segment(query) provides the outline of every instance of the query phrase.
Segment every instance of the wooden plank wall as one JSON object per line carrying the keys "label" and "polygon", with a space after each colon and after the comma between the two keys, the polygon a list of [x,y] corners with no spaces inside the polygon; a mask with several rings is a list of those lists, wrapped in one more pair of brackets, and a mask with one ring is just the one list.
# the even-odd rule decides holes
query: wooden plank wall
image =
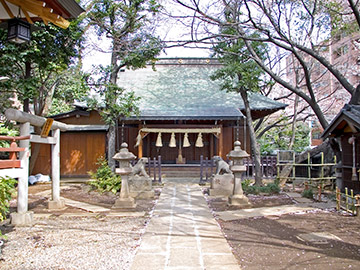
{"label": "wooden plank wall", "polygon": [[[61,176],[74,177],[87,177],[89,170],[95,171],[98,167],[96,164],[98,158],[105,155],[106,132],[67,132],[61,134],[60,151],[60,172]],[[50,145],[41,145],[39,155],[32,174],[43,173],[41,174],[51,175],[51,164],[50,155],[51,151]]]}
{"label": "wooden plank wall", "polygon": [[68,132],[62,134],[61,141],[61,175],[72,176],[86,176],[89,171],[94,171],[98,168],[97,164],[96,166],[97,160],[100,156],[105,156],[105,150],[106,132]]}

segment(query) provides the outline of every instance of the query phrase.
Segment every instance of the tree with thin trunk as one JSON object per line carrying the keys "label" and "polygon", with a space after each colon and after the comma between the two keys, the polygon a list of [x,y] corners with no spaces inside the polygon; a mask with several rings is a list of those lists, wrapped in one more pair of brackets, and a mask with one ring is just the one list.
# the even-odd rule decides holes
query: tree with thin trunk
{"label": "tree with thin trunk", "polygon": [[[215,55],[223,65],[223,66],[214,73],[211,78],[219,80],[221,85],[221,88],[227,91],[234,91],[239,93],[244,103],[247,126],[249,133],[251,149],[255,170],[255,185],[262,186],[262,176],[260,150],[256,137],[249,100],[249,95],[253,92],[258,92],[267,83],[263,81],[263,72],[249,54],[246,46],[242,39],[238,39],[226,40],[220,37],[219,37],[214,48]],[[240,14],[228,10],[225,15],[226,21],[229,22],[229,26],[223,26],[220,30],[221,35],[236,35],[237,29],[231,26],[231,23],[237,21]],[[265,57],[266,47],[259,43],[252,43],[253,49],[257,51],[258,55]],[[232,7],[232,11],[236,10],[236,7]],[[250,35],[256,36],[256,32]]]}
{"label": "tree with thin trunk", "polygon": [[[216,43],[216,39],[220,36],[230,42],[235,39],[242,39],[247,47],[252,58],[274,81],[298,96],[309,105],[323,128],[328,126],[328,122],[319,103],[323,99],[316,94],[315,82],[318,78],[314,75],[314,65],[319,65],[335,79],[353,98],[351,102],[355,104],[359,103],[360,95],[356,95],[358,89],[349,80],[345,73],[350,69],[339,65],[329,60],[326,50],[331,44],[333,38],[340,33],[349,34],[359,31],[359,1],[355,2],[353,0],[341,1],[334,0],[330,1],[312,0],[313,1],[263,0],[207,1],[205,5],[203,1],[186,2],[181,0],[172,0],[187,10],[191,11],[181,17],[184,22],[187,17],[192,30],[203,34],[193,35],[193,42],[205,44]],[[272,67],[268,59],[262,59],[250,45],[254,42],[259,42],[267,45],[272,52],[278,50],[287,55],[292,55],[297,62],[297,67],[301,72],[303,84],[299,86],[294,82],[277,73]],[[224,35],[213,30],[225,26],[234,27],[238,29],[237,33]],[[236,12],[241,15],[236,22],[229,22],[224,17],[224,12]],[[255,31],[259,33],[257,37],[248,34]]]}
{"label": "tree with thin trunk", "polygon": [[103,37],[111,42],[111,61],[109,66],[103,66],[97,67],[100,71],[100,76],[96,84],[96,91],[100,94],[103,99],[101,106],[102,111],[102,115],[106,123],[109,124],[107,154],[109,166],[113,169],[115,168],[115,162],[112,158],[116,152],[115,145],[116,127],[117,119],[121,116],[128,116],[135,113],[137,109],[136,105],[137,97],[132,93],[118,87],[117,80],[120,69],[127,68],[136,69],[145,67],[146,63],[151,60],[155,60],[156,55],[160,54],[161,48],[161,43],[154,33],[154,26],[150,21],[150,17],[154,18],[160,7],[156,0],[124,0],[120,1],[104,0],[101,1],[95,0],[90,2],[89,6],[86,8],[89,27],[95,29],[100,38]]}

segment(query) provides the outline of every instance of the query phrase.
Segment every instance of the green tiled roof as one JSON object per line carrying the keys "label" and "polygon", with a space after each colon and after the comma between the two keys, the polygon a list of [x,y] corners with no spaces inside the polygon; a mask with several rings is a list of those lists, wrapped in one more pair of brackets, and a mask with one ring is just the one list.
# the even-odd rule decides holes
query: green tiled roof
{"label": "green tiled roof", "polygon": [[[239,119],[243,116],[240,110],[244,109],[244,105],[242,101],[241,96],[237,93],[229,93],[220,90],[219,84],[211,80],[210,76],[219,66],[218,62],[213,59],[161,59],[156,64],[156,72],[150,66],[135,71],[131,70],[124,70],[119,73],[118,82],[120,86],[128,90],[134,91],[137,96],[141,97],[139,106],[140,110],[140,119],[155,119],[159,120],[164,119]],[[284,108],[287,105],[272,100],[258,94],[250,94],[249,99],[252,110],[276,110]]]}

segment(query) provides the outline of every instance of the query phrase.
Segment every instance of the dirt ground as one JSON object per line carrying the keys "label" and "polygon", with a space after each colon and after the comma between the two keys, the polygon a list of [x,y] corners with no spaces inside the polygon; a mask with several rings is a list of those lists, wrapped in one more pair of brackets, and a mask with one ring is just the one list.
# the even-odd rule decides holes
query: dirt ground
{"label": "dirt ground", "polygon": [[[351,216],[331,210],[320,210],[299,214],[292,214],[225,221],[217,219],[242,269],[314,269],[318,270],[339,269],[360,269],[360,218]],[[116,196],[110,193],[100,194],[90,190],[86,184],[76,185],[67,185],[61,191],[61,196],[72,199],[111,208]],[[29,187],[29,209],[37,213],[48,213],[46,196],[37,193],[50,189],[50,184],[42,184]],[[285,194],[266,196],[258,195],[248,196],[253,208],[294,204],[295,202]],[[215,212],[240,209],[227,206],[225,198],[208,198],[209,207]],[[147,223],[147,218],[134,218],[132,219],[121,219],[121,222],[130,222],[123,229],[127,227],[133,233],[144,228],[142,224]],[[134,211],[141,211],[150,212],[157,200],[137,200],[137,207]],[[139,233],[129,235],[127,242],[135,241],[128,247],[130,254],[139,243]],[[61,216],[62,213],[81,213],[85,211],[69,207],[64,212],[60,211],[53,214]],[[331,238],[316,238],[313,233],[319,233]],[[17,234],[10,233],[10,238],[16,242]],[[95,218],[92,222],[102,222],[106,224],[106,220]],[[124,265],[129,265],[128,257]],[[134,220],[140,224],[135,226]],[[157,190],[157,197],[161,191]],[[113,223],[116,219],[109,219]],[[15,267],[10,269],[24,269]],[[30,229],[26,234],[32,233]],[[15,248],[10,251],[17,252]],[[131,228],[132,223],[136,228]],[[18,228],[18,233],[23,229]],[[71,267],[67,269],[76,269]]]}
{"label": "dirt ground", "polygon": [[[29,210],[38,215],[32,227],[15,227],[6,222],[0,223],[0,229],[7,237],[1,250],[0,259],[0,269],[9,270],[22,270],[26,269],[41,270],[45,269],[58,270],[65,270],[85,269],[90,270],[129,269],[134,256],[141,241],[141,237],[151,216],[151,211],[155,204],[160,191],[156,189],[156,198],[147,200],[137,200],[137,207],[124,216],[116,216],[119,210],[110,209],[115,200],[116,196],[110,193],[101,194],[91,191],[86,184],[67,184],[61,188],[61,197],[98,205],[109,208],[109,212],[95,213],[90,213],[83,210],[67,206],[66,210],[54,211],[47,210],[47,204],[51,191],[51,184],[37,184],[29,187]],[[16,198],[11,203],[11,211],[16,211]]]}
{"label": "dirt ground", "polygon": [[[344,213],[337,213],[334,208],[327,210],[320,210],[299,214],[289,214],[285,215],[240,219],[227,222],[217,219],[242,269],[287,269],[314,269],[318,270],[339,269],[360,269],[360,218],[354,217]],[[268,206],[275,206],[294,203],[295,202],[284,194],[269,196],[249,196],[249,200],[252,204],[252,208]],[[219,198],[208,199],[209,205],[215,212],[240,209],[238,207],[230,207],[226,205],[226,200]],[[317,238],[319,234],[328,238]]]}
{"label": "dirt ground", "polygon": [[[102,193],[97,192],[92,190],[90,185],[85,184],[67,184],[61,187],[61,197],[83,202],[104,207],[110,209],[114,203],[117,197],[116,195],[110,192]],[[47,183],[38,184],[29,186],[29,210],[38,213],[47,213],[51,212],[47,209],[48,199],[51,193],[47,194],[42,194],[42,192],[51,191],[51,185]],[[154,206],[155,201],[160,194],[160,190],[155,188],[155,196],[154,200],[144,200],[138,199],[136,200],[137,204],[136,209],[132,209],[131,211],[142,212],[142,211],[147,212],[151,210]],[[68,206],[65,210],[55,211],[50,211],[57,215],[60,215],[64,213],[86,213],[86,211]],[[15,207],[16,205],[16,200],[14,199],[11,203],[11,211],[16,211]]]}

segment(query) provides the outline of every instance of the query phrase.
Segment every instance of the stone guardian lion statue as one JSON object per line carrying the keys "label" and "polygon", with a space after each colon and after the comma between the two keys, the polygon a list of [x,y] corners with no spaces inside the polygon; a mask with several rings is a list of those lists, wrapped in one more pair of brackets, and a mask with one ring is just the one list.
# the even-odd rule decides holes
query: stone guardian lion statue
{"label": "stone guardian lion statue", "polygon": [[148,158],[142,157],[144,158],[140,158],[137,163],[133,166],[132,170],[132,174],[135,175],[143,176],[148,178],[149,176],[146,171],[145,169],[145,165],[148,161]]}
{"label": "stone guardian lion statue", "polygon": [[226,174],[232,174],[232,173],[230,169],[229,164],[228,164],[219,156],[215,156],[212,158],[215,162],[216,166],[216,170],[215,175]]}

